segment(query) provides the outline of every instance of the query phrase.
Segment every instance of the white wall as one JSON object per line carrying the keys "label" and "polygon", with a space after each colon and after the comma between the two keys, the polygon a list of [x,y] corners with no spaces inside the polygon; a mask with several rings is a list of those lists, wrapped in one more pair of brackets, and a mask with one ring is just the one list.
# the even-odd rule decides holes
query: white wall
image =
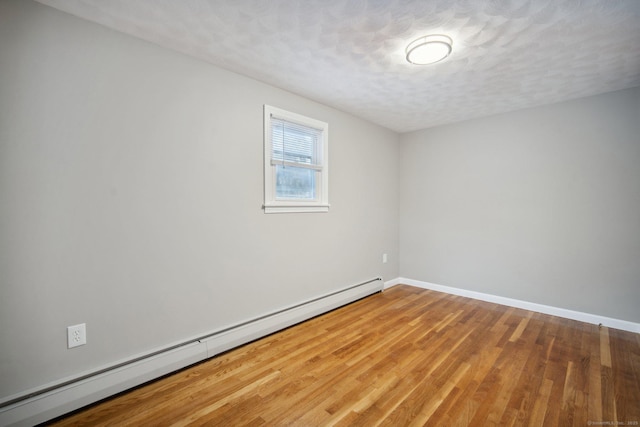
{"label": "white wall", "polygon": [[[390,279],[398,276],[398,136],[385,129],[292,94],[110,30],[30,1],[0,1],[0,326],[0,398],[102,366],[217,329],[378,276]],[[265,215],[260,208],[263,201],[263,104],[274,105],[330,123],[330,213]],[[71,350],[66,349],[66,326],[83,322],[87,324],[88,344]],[[389,263],[381,264],[381,253],[389,253]]]}
{"label": "white wall", "polygon": [[400,276],[422,281],[636,322],[640,321],[640,135],[640,87],[555,105],[531,109],[402,135],[400,153]]}

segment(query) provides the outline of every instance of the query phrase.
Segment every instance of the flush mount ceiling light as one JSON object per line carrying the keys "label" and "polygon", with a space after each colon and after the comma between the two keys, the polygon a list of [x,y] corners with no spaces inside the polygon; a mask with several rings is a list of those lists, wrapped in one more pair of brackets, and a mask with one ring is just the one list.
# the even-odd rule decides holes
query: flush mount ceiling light
{"label": "flush mount ceiling light", "polygon": [[436,34],[438,35],[429,35],[418,38],[409,44],[406,49],[406,58],[408,62],[418,65],[424,65],[436,63],[446,58],[452,52],[452,39],[445,35]]}

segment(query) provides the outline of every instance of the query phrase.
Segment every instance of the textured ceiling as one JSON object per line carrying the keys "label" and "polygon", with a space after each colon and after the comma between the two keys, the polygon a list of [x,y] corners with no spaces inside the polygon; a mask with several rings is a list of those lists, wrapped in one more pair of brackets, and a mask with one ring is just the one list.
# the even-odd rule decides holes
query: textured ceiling
{"label": "textured ceiling", "polygon": [[[405,132],[468,119],[612,91],[640,85],[640,0],[223,0],[37,0],[42,3],[120,31],[193,56],[353,114],[399,132]],[[454,39],[453,53],[447,60],[430,66],[414,66],[404,60],[404,49],[409,42],[420,36],[434,33],[446,33]]]}

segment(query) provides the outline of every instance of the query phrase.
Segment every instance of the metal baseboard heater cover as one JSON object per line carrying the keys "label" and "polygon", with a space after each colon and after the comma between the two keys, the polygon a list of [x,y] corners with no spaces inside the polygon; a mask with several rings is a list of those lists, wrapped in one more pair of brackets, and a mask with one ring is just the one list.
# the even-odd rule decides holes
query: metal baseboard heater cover
{"label": "metal baseboard heater cover", "polygon": [[259,317],[174,345],[149,353],[61,382],[5,399],[0,405],[0,426],[28,426],[47,421],[100,400],[219,354],[223,352],[357,300],[383,290],[382,278],[378,277]]}

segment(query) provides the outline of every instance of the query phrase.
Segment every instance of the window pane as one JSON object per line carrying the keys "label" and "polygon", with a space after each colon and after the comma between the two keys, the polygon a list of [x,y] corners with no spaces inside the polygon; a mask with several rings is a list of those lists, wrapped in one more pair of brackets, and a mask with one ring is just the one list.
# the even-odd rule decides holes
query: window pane
{"label": "window pane", "polygon": [[305,168],[301,168],[288,166],[276,165],[276,198],[308,200],[315,200],[316,196],[315,191],[315,181],[316,171]]}
{"label": "window pane", "polygon": [[322,132],[316,129],[300,125],[276,118],[272,118],[271,124],[272,142],[272,151],[271,155],[273,160],[282,160],[306,164],[319,164],[319,160],[317,157],[317,145]]}

